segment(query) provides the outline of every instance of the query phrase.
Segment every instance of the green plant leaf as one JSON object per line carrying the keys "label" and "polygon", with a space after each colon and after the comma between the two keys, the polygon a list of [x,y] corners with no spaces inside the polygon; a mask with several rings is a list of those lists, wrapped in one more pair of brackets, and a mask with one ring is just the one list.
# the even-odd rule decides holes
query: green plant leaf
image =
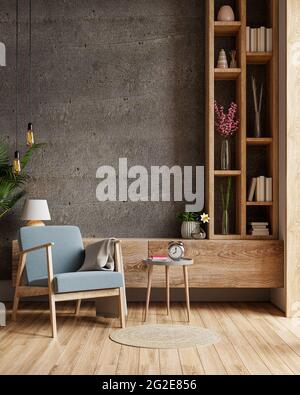
{"label": "green plant leaf", "polygon": [[0,168],[3,167],[5,167],[9,165],[9,161],[8,148],[6,143],[2,140],[0,140]]}
{"label": "green plant leaf", "polygon": [[35,144],[31,147],[30,147],[21,159],[21,166],[22,170],[24,170],[28,163],[34,152],[35,151],[43,146],[45,144]]}

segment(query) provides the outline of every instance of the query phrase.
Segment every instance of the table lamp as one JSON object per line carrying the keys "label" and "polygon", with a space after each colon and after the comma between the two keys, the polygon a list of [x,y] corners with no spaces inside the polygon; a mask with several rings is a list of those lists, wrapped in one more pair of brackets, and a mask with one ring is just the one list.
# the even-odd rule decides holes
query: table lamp
{"label": "table lamp", "polygon": [[42,221],[51,220],[48,205],[46,200],[28,199],[25,203],[21,219],[27,221],[27,226],[45,226],[44,222]]}

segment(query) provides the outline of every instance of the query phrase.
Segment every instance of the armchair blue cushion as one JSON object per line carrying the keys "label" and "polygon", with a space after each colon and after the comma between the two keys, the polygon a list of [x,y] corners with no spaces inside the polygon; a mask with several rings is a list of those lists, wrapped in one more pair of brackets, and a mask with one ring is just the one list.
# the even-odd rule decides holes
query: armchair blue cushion
{"label": "armchair blue cushion", "polygon": [[[122,273],[116,272],[107,272],[92,271],[88,272],[82,272],[64,273],[58,274],[54,276],[54,289],[55,293],[61,293],[74,292],[95,290],[104,289],[116,288],[124,286]],[[31,286],[48,287],[48,278],[43,278],[30,282],[29,285]]]}
{"label": "armchair blue cushion", "polygon": [[[47,226],[39,227],[24,227],[20,229],[19,239],[21,248],[23,250],[29,249],[42,244],[53,242],[54,244],[52,249],[53,267],[54,275],[64,273],[76,272],[81,266],[84,260],[84,248],[80,231],[78,227],[70,226]],[[27,258],[25,271],[28,284],[41,279],[47,278],[47,263],[45,250],[40,250],[32,253],[28,254]]]}

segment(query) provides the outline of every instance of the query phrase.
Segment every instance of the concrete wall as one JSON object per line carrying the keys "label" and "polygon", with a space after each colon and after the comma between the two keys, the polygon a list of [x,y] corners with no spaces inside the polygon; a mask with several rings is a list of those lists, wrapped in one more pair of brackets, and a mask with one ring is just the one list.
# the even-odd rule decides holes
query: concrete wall
{"label": "concrete wall", "polygon": [[[204,1],[188,0],[33,0],[33,79],[32,87],[33,115],[31,121],[28,114],[28,0],[20,0],[20,126],[17,133],[18,149],[24,151],[27,122],[32,121],[38,141],[48,143],[30,165],[32,179],[28,186],[28,197],[48,199],[53,224],[72,224],[80,226],[83,236],[178,237],[180,224],[175,219],[176,213],[184,208],[183,204],[165,203],[99,203],[96,199],[96,169],[102,165],[117,165],[119,157],[127,157],[130,165],[204,165],[204,40],[205,18]],[[0,39],[7,44],[7,68],[0,68],[0,135],[9,141],[12,156],[15,149],[15,2],[11,0],[0,0]],[[0,280],[10,279],[10,243],[20,225],[20,205],[0,223]]]}

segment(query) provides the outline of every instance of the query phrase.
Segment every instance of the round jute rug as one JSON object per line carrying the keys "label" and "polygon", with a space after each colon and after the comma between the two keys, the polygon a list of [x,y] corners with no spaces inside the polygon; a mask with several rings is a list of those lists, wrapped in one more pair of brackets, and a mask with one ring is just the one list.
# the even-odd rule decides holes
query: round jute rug
{"label": "round jute rug", "polygon": [[211,330],[193,326],[177,325],[142,325],[140,326],[130,327],[112,332],[110,335],[110,339],[115,342],[132,347],[159,349],[165,349],[188,348],[198,345],[203,346],[207,346],[215,344],[220,340],[217,334]]}

